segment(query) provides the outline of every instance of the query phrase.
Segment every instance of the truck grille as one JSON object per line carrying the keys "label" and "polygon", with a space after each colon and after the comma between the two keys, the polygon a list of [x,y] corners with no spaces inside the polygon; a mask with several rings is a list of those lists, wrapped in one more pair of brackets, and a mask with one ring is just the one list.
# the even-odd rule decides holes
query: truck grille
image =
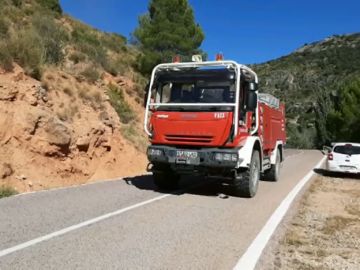
{"label": "truck grille", "polygon": [[165,135],[165,139],[169,142],[186,142],[203,143],[211,143],[213,140],[213,136],[205,135]]}

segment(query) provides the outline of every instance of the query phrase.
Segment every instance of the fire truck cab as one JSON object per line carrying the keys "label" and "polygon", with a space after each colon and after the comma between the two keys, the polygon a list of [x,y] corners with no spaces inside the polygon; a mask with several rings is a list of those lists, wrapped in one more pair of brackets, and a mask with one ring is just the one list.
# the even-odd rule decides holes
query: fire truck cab
{"label": "fire truck cab", "polygon": [[285,109],[278,99],[268,94],[260,94],[258,90],[258,78],[256,73],[248,67],[234,62],[236,61],[221,61],[158,64],[153,70],[145,102],[145,115],[144,128],[149,138],[151,144],[148,148],[147,153],[149,161],[148,171],[152,171],[155,184],[162,189],[171,189],[176,187],[181,176],[188,174],[219,178],[232,185],[235,194],[245,197],[253,197],[257,192],[260,176],[271,181],[278,181],[279,177],[280,164],[284,159],[283,148],[286,140],[285,127]]}

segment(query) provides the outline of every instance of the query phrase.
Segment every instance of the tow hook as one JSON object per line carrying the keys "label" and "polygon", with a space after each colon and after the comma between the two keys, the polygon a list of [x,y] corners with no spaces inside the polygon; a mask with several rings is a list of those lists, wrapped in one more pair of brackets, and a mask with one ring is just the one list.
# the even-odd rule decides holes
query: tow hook
{"label": "tow hook", "polygon": [[148,163],[146,170],[148,172],[152,172],[153,166],[153,164],[152,163]]}

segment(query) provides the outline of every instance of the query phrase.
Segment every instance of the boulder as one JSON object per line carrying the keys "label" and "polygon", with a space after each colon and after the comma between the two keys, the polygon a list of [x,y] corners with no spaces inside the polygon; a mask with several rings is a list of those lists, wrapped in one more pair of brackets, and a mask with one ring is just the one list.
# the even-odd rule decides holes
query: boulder
{"label": "boulder", "polygon": [[19,92],[18,90],[12,87],[8,87],[6,86],[0,85],[0,100],[5,101],[12,101],[16,100],[18,92]]}
{"label": "boulder", "polygon": [[1,167],[0,168],[0,178],[3,179],[12,175],[14,172],[11,166],[11,164],[7,163],[3,163]]}
{"label": "boulder", "polygon": [[50,145],[55,145],[61,147],[65,147],[70,145],[71,141],[71,136],[70,131],[67,126],[64,125],[63,122],[56,118],[50,118],[45,125],[45,130],[47,134],[47,140]]}
{"label": "boulder", "polygon": [[79,150],[80,151],[87,152],[89,148],[90,142],[90,137],[88,136],[81,136],[83,137],[79,137],[76,142],[76,145]]}

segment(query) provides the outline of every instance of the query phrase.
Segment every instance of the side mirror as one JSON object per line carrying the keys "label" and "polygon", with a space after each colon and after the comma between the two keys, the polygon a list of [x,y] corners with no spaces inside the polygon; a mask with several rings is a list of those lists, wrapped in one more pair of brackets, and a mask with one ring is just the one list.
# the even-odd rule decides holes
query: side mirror
{"label": "side mirror", "polygon": [[144,89],[145,95],[144,93],[144,98],[143,107],[146,108],[147,102],[149,91],[150,84],[147,84]]}
{"label": "side mirror", "polygon": [[332,148],[328,146],[323,146],[323,148],[321,152],[325,155],[329,154],[332,150]]}
{"label": "side mirror", "polygon": [[257,108],[257,104],[258,100],[257,93],[254,91],[249,91],[247,96],[246,109],[248,111],[253,111]]}
{"label": "side mirror", "polygon": [[250,82],[249,85],[249,89],[250,91],[254,91],[258,90],[258,84],[254,82]]}

